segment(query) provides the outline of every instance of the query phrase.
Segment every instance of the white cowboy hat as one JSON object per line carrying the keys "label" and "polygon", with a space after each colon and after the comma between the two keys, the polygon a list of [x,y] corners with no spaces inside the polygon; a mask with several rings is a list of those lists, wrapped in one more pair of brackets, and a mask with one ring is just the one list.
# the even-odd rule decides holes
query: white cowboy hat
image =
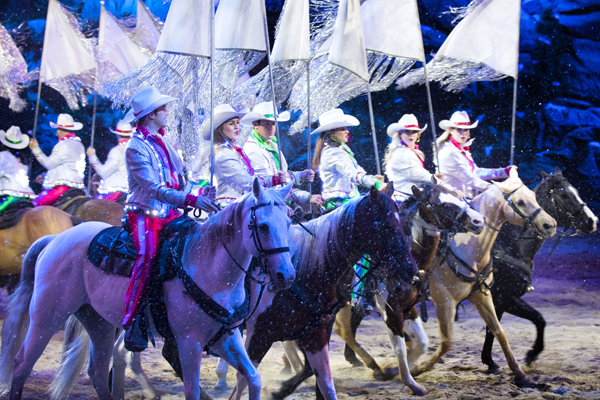
{"label": "white cowboy hat", "polygon": [[358,126],[360,123],[358,119],[353,116],[344,114],[342,110],[338,108],[327,111],[319,116],[319,122],[320,126],[314,131],[311,134],[319,133],[333,129],[345,127],[350,126]]}
{"label": "white cowboy hat", "polygon": [[427,128],[427,124],[422,128],[419,127],[418,121],[416,117],[412,114],[404,114],[397,123],[393,123],[389,125],[387,129],[387,133],[389,137],[393,137],[394,133],[403,130],[412,130],[417,131],[421,133]]}
{"label": "white cowboy hat", "polygon": [[451,116],[450,120],[443,120],[439,122],[439,127],[444,130],[448,130],[449,128],[470,129],[477,128],[478,120],[471,124],[469,116],[465,111],[456,111]]}
{"label": "white cowboy hat", "polygon": [[68,114],[59,114],[57,119],[57,123],[50,122],[49,124],[52,128],[56,129],[60,129],[72,131],[76,131],[82,129],[83,125],[82,123],[74,121],[72,116]]}
{"label": "white cowboy hat", "polygon": [[10,148],[17,149],[22,149],[28,146],[30,140],[28,136],[23,134],[18,126],[11,126],[6,132],[0,129],[0,142],[6,146]]}
{"label": "white cowboy hat", "polygon": [[122,120],[119,120],[117,123],[116,129],[108,128],[111,132],[120,136],[125,136],[130,137],[135,132],[132,128],[131,124],[130,123],[126,123]]}
{"label": "white cowboy hat", "polygon": [[[241,118],[247,115],[247,111],[243,110],[239,112],[235,111],[231,105],[227,104],[223,104],[218,106],[214,110],[214,122],[213,126],[215,130],[225,122],[233,118]],[[202,135],[205,140],[210,140],[210,118],[205,121],[202,131]]]}
{"label": "white cowboy hat", "polygon": [[145,116],[151,112],[164,105],[177,100],[176,98],[160,94],[154,86],[149,86],[139,91],[132,97],[130,101],[132,108],[123,119],[122,122],[126,123],[130,123]]}
{"label": "white cowboy hat", "polygon": [[[247,113],[241,120],[241,124],[245,126],[252,126],[252,122],[262,120],[267,120],[274,121],[274,110],[272,102],[263,102],[254,106],[251,112]],[[289,121],[290,117],[290,113],[287,111],[283,111],[285,112],[277,113],[277,118],[279,122],[284,122]]]}

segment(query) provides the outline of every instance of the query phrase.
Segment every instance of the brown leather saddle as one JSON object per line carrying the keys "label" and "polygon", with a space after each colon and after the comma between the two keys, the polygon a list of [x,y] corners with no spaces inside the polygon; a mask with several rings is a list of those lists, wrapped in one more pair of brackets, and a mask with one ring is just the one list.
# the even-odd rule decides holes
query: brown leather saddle
{"label": "brown leather saddle", "polygon": [[73,215],[78,209],[81,205],[92,199],[92,198],[86,196],[85,192],[81,189],[74,188],[69,190],[62,194],[53,206],[69,214]]}

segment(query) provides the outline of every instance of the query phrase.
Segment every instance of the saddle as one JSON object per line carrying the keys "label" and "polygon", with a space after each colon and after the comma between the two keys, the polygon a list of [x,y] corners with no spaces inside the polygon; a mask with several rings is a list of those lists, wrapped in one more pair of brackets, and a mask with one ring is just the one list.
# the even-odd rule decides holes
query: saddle
{"label": "saddle", "polygon": [[74,214],[80,206],[92,198],[86,197],[84,190],[74,188],[69,190],[62,194],[53,206],[69,214]]}
{"label": "saddle", "polygon": [[34,207],[32,203],[27,201],[16,201],[8,206],[5,210],[0,216],[0,229],[8,229],[13,227],[17,225],[20,221],[25,212]]}

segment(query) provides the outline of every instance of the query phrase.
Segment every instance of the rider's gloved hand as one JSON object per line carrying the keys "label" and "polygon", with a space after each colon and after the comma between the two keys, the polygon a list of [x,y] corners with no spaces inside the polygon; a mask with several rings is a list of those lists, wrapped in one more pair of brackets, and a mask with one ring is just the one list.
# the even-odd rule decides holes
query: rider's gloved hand
{"label": "rider's gloved hand", "polygon": [[210,198],[202,196],[196,196],[191,194],[187,194],[186,196],[184,205],[194,207],[205,211],[209,213],[218,211],[217,207],[211,203]]}
{"label": "rider's gloved hand", "polygon": [[314,180],[315,174],[314,170],[310,169],[305,169],[307,170],[302,171],[300,177],[301,175],[301,180],[307,182],[313,182]]}
{"label": "rider's gloved hand", "polygon": [[203,188],[202,187],[201,195],[204,197],[206,197],[212,201],[210,202],[214,202],[216,199],[216,187],[212,186],[207,186]]}

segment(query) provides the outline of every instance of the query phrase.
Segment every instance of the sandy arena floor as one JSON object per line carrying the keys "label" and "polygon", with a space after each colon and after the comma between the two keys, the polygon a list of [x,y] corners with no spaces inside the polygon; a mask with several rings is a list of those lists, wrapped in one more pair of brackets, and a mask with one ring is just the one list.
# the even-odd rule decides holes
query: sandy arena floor
{"label": "sandy arena floor", "polygon": [[[547,322],[545,349],[536,363],[524,369],[537,383],[547,383],[548,390],[520,389],[512,384],[512,377],[497,343],[494,348],[495,361],[503,367],[501,375],[487,375],[480,361],[480,352],[484,338],[484,324],[474,308],[468,304],[455,327],[453,348],[433,370],[416,379],[430,391],[424,399],[497,399],[502,398],[535,399],[600,399],[600,233],[585,237],[564,239],[557,248],[548,263],[543,264],[554,240],[546,244],[537,259],[537,273],[533,282],[535,290],[524,297],[527,301],[542,312]],[[339,399],[401,399],[414,398],[399,378],[386,382],[375,381],[370,370],[364,367],[353,368],[343,359],[343,342],[334,333],[331,343],[331,362]],[[47,390],[59,363],[63,333],[58,333],[51,342],[27,382],[23,399],[48,399]],[[158,349],[153,349],[142,355],[144,367],[163,399],[183,399],[183,385],[174,375]],[[382,366],[397,366],[382,321],[377,317],[369,317],[359,329],[358,340]],[[502,322],[512,348],[521,364],[535,337],[535,327],[529,322],[506,314]],[[289,376],[279,375],[283,365],[281,345],[276,344],[259,367],[263,382],[263,398],[269,398],[269,393],[279,387],[279,383]],[[228,377],[229,390],[214,391],[216,358],[204,358],[202,368],[201,384],[214,399],[227,399],[235,380],[234,370],[230,370]],[[69,399],[96,399],[95,393],[87,374],[83,371]],[[432,302],[429,306],[431,318],[425,327],[431,341],[429,351],[433,351],[438,343],[437,322]],[[128,370],[126,386],[126,397],[132,400],[144,399],[141,386],[133,379],[134,375]],[[314,399],[314,377],[298,389],[289,399]],[[7,298],[5,291],[0,297],[0,313],[4,314]]]}

